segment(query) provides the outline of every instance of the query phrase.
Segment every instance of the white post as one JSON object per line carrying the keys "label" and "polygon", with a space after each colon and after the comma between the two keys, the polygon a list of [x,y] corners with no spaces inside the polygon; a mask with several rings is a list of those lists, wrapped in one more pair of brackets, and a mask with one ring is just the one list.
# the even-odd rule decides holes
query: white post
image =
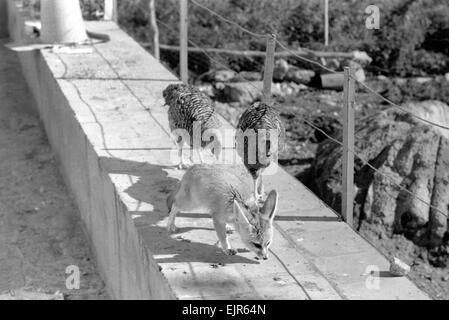
{"label": "white post", "polygon": [[113,21],[117,22],[118,20],[118,15],[117,0],[104,0],[104,9],[105,13],[104,16],[104,20]]}
{"label": "white post", "polygon": [[273,34],[268,36],[267,42],[265,62],[264,70],[263,89],[263,102],[267,104],[271,103],[271,91],[273,74],[274,66],[275,51],[276,41],[276,36]]}
{"label": "white post", "polygon": [[161,59],[160,58],[159,37],[159,33],[158,26],[156,20],[155,0],[149,0],[149,5],[150,15],[151,25],[153,33],[153,39],[154,55],[157,60]]}
{"label": "white post", "polygon": [[79,2],[78,0],[46,0],[41,2],[41,22],[42,26],[40,38],[44,43],[79,43],[87,41],[88,37],[87,36]]}
{"label": "white post", "polygon": [[329,18],[328,13],[329,9],[328,4],[328,0],[324,0],[324,40],[324,45],[327,46],[328,46],[329,42]]}
{"label": "white post", "polygon": [[342,214],[344,219],[349,226],[353,227],[353,221],[354,177],[354,154],[348,150],[354,150],[354,109],[353,105],[354,101],[354,79],[352,78],[354,75],[354,69],[345,66],[344,71],[344,95],[343,118],[343,146],[342,179],[343,184],[342,197]]}
{"label": "white post", "polygon": [[180,0],[180,73],[181,79],[183,83],[188,84],[188,0]]}

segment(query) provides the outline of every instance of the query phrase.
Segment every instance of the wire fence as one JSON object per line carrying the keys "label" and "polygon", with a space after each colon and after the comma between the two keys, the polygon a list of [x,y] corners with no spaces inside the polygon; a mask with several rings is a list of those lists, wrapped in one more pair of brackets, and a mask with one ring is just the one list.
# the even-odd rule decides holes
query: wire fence
{"label": "wire fence", "polygon": [[[346,150],[361,161],[364,165],[383,177],[389,180],[395,187],[413,197],[438,213],[448,218],[448,213],[444,212],[421,197],[412,192],[398,182],[392,177],[386,174],[371,164],[370,161],[358,154],[353,148],[346,145],[327,133],[322,129],[315,125],[313,119],[302,114],[299,119],[310,127],[319,132],[329,140],[336,144],[344,150]],[[372,88],[352,75],[350,75],[350,78],[371,93],[392,107],[417,119],[429,125],[449,131],[449,127],[443,125],[426,119],[395,103],[380,94]],[[234,27],[241,32],[253,37],[260,39],[265,39],[271,35],[263,34],[251,31],[229,18],[223,16],[206,6],[195,0],[188,0],[190,4],[199,8],[212,15],[224,23]],[[227,63],[227,59],[223,57],[224,53],[219,50],[208,50],[193,41],[189,37],[188,43],[195,48],[211,61],[215,67],[224,70],[235,72],[235,69]],[[275,43],[291,56],[305,63],[308,63],[325,71],[334,74],[340,73],[324,65],[318,61],[311,59],[303,54],[299,54],[297,49],[291,49],[277,38]],[[179,30],[174,26],[168,24],[156,17],[157,24],[169,32],[174,36],[179,35]],[[263,89],[254,85],[254,81],[250,81],[241,76],[237,73],[236,77],[241,81],[246,83],[251,86],[261,94],[263,94]],[[148,8],[143,6],[139,2],[139,8],[148,13]],[[179,13],[179,11],[173,2],[175,12]],[[192,58],[189,56],[191,60],[196,58]],[[245,49],[240,51],[244,52]]]}

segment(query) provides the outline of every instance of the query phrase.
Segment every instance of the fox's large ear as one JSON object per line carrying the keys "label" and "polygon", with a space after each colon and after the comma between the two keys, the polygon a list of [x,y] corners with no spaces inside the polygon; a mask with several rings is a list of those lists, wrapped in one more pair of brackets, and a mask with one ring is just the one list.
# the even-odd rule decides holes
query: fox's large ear
{"label": "fox's large ear", "polygon": [[278,197],[276,190],[272,190],[268,195],[268,196],[261,210],[261,214],[263,218],[269,220],[273,220],[274,218],[277,207]]}
{"label": "fox's large ear", "polygon": [[236,219],[236,222],[239,224],[250,225],[250,224],[242,208],[235,199],[233,203],[233,208]]}

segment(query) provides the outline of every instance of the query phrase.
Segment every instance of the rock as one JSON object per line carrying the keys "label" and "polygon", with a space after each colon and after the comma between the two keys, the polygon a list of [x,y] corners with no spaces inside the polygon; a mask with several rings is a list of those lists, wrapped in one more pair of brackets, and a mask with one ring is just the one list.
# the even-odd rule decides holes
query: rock
{"label": "rock", "polygon": [[431,79],[421,77],[407,78],[394,78],[393,82],[385,96],[396,103],[404,103],[408,101],[415,101],[438,100],[443,102],[449,105],[449,88],[448,83],[444,77],[445,76],[438,76]]}
{"label": "rock", "polygon": [[311,70],[300,69],[296,67],[292,67],[288,69],[288,71],[284,77],[284,80],[295,82],[293,83],[308,85],[311,81],[314,76],[315,76],[315,72]]}
{"label": "rock", "polygon": [[274,95],[284,97],[290,95],[297,95],[300,91],[305,90],[307,90],[308,87],[304,85],[291,82],[277,82],[279,83],[274,83],[273,86]]}
{"label": "rock", "polygon": [[344,67],[348,66],[354,69],[354,75],[356,80],[360,82],[364,82],[366,79],[366,78],[362,65],[357,60],[353,59],[353,60],[346,61],[341,65]]}
{"label": "rock", "polygon": [[215,95],[215,88],[210,84],[202,84],[204,85],[197,86],[200,91],[203,92],[210,97],[214,97]]}
{"label": "rock", "polygon": [[363,66],[365,66],[371,63],[372,62],[372,58],[368,56],[368,55],[366,52],[362,51],[353,51],[353,60]]}
{"label": "rock", "polygon": [[[237,102],[241,104],[250,104],[262,98],[263,83],[259,81],[258,82],[254,81],[255,82],[232,82],[221,84],[218,87],[216,84],[216,88],[221,91],[220,94],[223,100],[227,102]],[[272,95],[282,95],[282,93],[277,86],[273,85],[272,88]]]}
{"label": "rock", "polygon": [[363,83],[366,79],[366,78],[363,68],[359,68],[361,69],[357,69],[354,74],[356,80]]}
{"label": "rock", "polygon": [[449,73],[446,73],[445,76],[446,81],[448,81],[449,83]]}
{"label": "rock", "polygon": [[341,64],[339,60],[335,58],[331,58],[333,59],[326,59],[326,67],[331,69],[334,70],[339,70],[341,68]]}
{"label": "rock", "polygon": [[238,102],[241,104],[250,104],[255,101],[261,98],[262,94],[261,92],[262,88],[262,82],[234,82],[232,83],[225,83],[222,90],[222,95],[227,102]]}
{"label": "rock", "polygon": [[224,90],[225,86],[225,84],[221,82],[217,82],[216,84],[215,82],[215,89],[219,90],[220,91]]}
{"label": "rock", "polygon": [[276,60],[273,72],[273,80],[276,81],[282,81],[286,75],[290,67],[287,61],[283,59],[280,59]]}
{"label": "rock", "polygon": [[[444,126],[448,127],[449,121],[449,108],[446,104],[439,101],[433,100],[421,102],[415,103],[407,103],[404,107],[416,115],[424,119],[438,124]],[[449,139],[449,130],[442,128],[438,127],[434,127],[444,136]],[[425,123],[424,121],[421,123]]]}
{"label": "rock", "polygon": [[414,78],[415,81],[420,84],[426,83],[431,81],[434,79],[431,77],[418,77]]}
{"label": "rock", "polygon": [[228,82],[232,80],[236,75],[236,72],[235,72],[231,70],[217,70],[214,75],[214,78],[215,82]]}
{"label": "rock", "polygon": [[[387,110],[359,120],[356,124],[355,150],[360,157],[369,161],[379,172],[375,172],[356,157],[355,162],[355,215],[372,223],[383,225],[388,232],[402,232],[417,244],[424,243],[434,247],[441,244],[445,234],[448,230],[447,219],[449,204],[449,138],[444,131],[394,109]],[[318,147],[312,168],[313,188],[321,198],[339,212],[341,205],[341,147],[328,140],[324,140]],[[417,114],[445,125],[449,127],[449,105],[436,101],[428,101],[403,106]],[[397,187],[398,183],[427,203],[425,203]],[[337,133],[336,138],[341,141],[341,133]]]}
{"label": "rock", "polygon": [[407,275],[410,271],[411,267],[399,259],[395,257],[394,257],[392,261],[390,263],[390,273],[394,276],[403,276]]}
{"label": "rock", "polygon": [[232,81],[237,82],[244,80],[249,81],[260,81],[262,80],[262,76],[261,73],[257,72],[241,71],[243,72],[238,73],[232,80]]}
{"label": "rock", "polygon": [[335,90],[339,91],[343,90],[344,84],[344,74],[342,73],[328,73],[324,74],[320,74],[319,76],[320,80],[320,84],[319,87],[323,89],[331,90]]}

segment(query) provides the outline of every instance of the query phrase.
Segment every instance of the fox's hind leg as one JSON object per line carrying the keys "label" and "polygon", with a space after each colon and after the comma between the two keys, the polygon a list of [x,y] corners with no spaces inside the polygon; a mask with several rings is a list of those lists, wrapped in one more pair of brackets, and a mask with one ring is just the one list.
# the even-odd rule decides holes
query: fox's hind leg
{"label": "fox's hind leg", "polygon": [[213,216],[213,221],[216,232],[219,240],[221,244],[222,248],[226,255],[234,255],[238,252],[236,250],[232,249],[227,236],[226,227],[226,223],[222,221],[221,221]]}
{"label": "fox's hind leg", "polygon": [[175,225],[175,219],[177,214],[180,210],[178,208],[174,203],[171,207],[167,224],[167,231],[170,233],[174,233],[178,230]]}

